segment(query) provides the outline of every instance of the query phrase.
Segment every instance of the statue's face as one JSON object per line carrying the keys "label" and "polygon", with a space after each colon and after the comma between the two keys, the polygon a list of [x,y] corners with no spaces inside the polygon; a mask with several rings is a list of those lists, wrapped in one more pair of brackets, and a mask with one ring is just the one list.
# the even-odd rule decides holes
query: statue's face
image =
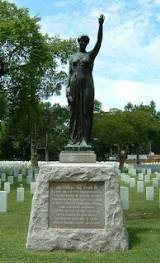
{"label": "statue's face", "polygon": [[85,49],[88,44],[88,43],[85,39],[81,39],[77,42],[79,42],[80,49],[85,50]]}

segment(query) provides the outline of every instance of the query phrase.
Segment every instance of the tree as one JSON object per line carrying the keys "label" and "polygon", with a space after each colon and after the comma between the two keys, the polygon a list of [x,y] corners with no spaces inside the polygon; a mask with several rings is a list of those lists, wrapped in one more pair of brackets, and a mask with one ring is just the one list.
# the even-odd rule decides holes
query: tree
{"label": "tree", "polygon": [[[125,153],[130,152],[136,152],[137,156],[137,162],[139,162],[139,154],[147,151],[149,143],[155,141],[160,135],[160,123],[157,118],[154,108],[155,107],[152,103],[149,106],[145,105],[145,108],[142,104],[139,108],[138,106],[130,107],[127,109],[132,109],[132,111],[128,110],[122,111],[118,110],[118,109],[107,112],[103,112],[95,114],[94,119],[94,126],[93,133],[95,138],[98,138],[96,143],[98,151],[97,154],[103,156],[101,159],[105,159],[106,152],[104,151],[111,149],[115,149],[119,156],[119,161],[124,161]],[[102,152],[102,145],[104,150]]]}
{"label": "tree", "polygon": [[94,112],[97,113],[102,111],[102,103],[99,101],[95,99],[94,102]]}
{"label": "tree", "polygon": [[6,117],[8,110],[7,100],[5,96],[5,94],[1,89],[0,94],[0,122],[4,121],[4,120]]}
{"label": "tree", "polygon": [[53,105],[53,106],[49,103],[41,103],[41,117],[42,115],[40,130],[39,135],[39,139],[38,146],[39,144],[39,149],[44,149],[45,151],[45,160],[47,161],[49,160],[49,156],[52,156],[52,160],[53,159],[57,160],[59,155],[60,150],[63,149],[64,146],[67,142],[68,133],[69,113],[68,108],[60,105],[58,104]]}
{"label": "tree", "polygon": [[9,106],[10,112],[10,119],[9,132],[13,137],[13,127],[15,123],[21,132],[21,135],[27,133],[31,135],[31,158],[33,166],[37,166],[37,127],[40,121],[40,111],[39,103],[42,96],[48,96],[55,93],[59,94],[62,85],[66,78],[66,74],[63,70],[58,70],[60,63],[66,63],[67,56],[76,50],[76,45],[74,40],[62,40],[58,37],[50,38],[47,35],[43,36],[39,30],[39,17],[30,17],[28,9],[17,8],[14,4],[9,3],[6,1],[0,1],[0,59],[0,64],[1,76],[0,80],[1,86],[7,93],[10,102]]}

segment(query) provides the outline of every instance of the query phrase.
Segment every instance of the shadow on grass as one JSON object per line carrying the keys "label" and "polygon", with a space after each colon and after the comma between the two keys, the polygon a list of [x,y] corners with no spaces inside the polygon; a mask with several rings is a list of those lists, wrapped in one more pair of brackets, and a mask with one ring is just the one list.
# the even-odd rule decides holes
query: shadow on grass
{"label": "shadow on grass", "polygon": [[131,249],[138,246],[142,241],[143,243],[141,236],[140,238],[140,234],[143,234],[144,233],[148,235],[151,233],[155,233],[159,235],[160,235],[160,229],[156,228],[138,228],[128,227],[127,230],[128,230],[129,240],[129,249]]}

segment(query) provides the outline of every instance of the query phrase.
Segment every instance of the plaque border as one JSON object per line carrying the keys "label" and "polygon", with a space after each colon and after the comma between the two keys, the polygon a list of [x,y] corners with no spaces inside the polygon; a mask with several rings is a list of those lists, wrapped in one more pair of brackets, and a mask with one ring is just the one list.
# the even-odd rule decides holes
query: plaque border
{"label": "plaque border", "polygon": [[[48,227],[50,228],[57,229],[55,228],[70,229],[86,229],[87,227],[54,227],[50,226],[50,215],[49,217],[50,211],[50,186],[52,183],[56,183],[61,184],[65,183],[69,184],[70,183],[81,184],[86,183],[90,184],[95,183],[95,184],[97,183],[101,183],[104,189],[103,188],[104,193],[104,197],[103,195],[104,201],[103,199],[104,207],[105,210],[105,181],[104,180],[91,182],[89,181],[59,181],[61,182],[53,181],[53,180],[48,182],[49,184],[49,192],[48,209]],[[89,230],[90,229],[104,229],[105,227],[105,211],[104,212],[104,223],[102,227],[88,227]]]}

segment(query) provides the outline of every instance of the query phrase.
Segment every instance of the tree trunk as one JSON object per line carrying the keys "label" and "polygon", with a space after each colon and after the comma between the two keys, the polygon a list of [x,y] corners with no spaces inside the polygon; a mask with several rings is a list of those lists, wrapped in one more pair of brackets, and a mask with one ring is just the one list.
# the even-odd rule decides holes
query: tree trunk
{"label": "tree trunk", "polygon": [[49,137],[47,132],[46,131],[45,144],[45,161],[48,162],[49,160],[48,146],[48,137]]}
{"label": "tree trunk", "polygon": [[119,153],[119,168],[122,172],[126,158],[126,154],[124,150],[120,150]]}
{"label": "tree trunk", "polygon": [[37,148],[37,136],[36,125],[34,125],[33,129],[32,127],[31,138],[31,161],[32,167],[33,169],[37,169],[38,167],[38,163]]}
{"label": "tree trunk", "polygon": [[139,154],[139,150],[137,150],[137,161],[136,159],[137,164],[140,164]]}

